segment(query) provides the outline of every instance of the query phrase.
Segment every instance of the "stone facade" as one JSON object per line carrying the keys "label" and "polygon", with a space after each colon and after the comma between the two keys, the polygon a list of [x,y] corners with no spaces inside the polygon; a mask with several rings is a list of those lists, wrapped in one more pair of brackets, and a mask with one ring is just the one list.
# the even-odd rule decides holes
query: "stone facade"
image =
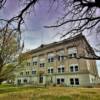
{"label": "stone facade", "polygon": [[92,55],[94,52],[90,45],[88,43],[84,36],[80,35],[77,35],[77,36],[70,38],[64,40],[59,42],[55,42],[47,45],[42,45],[39,47],[35,49],[30,51],[23,54],[24,59],[23,61],[23,65],[18,67],[20,68],[19,69],[16,73],[15,85],[16,84],[34,84],[43,85],[47,84],[48,85],[53,84],[57,85],[74,86],[89,86],[93,85],[98,77],[98,74],[96,66],[96,62],[95,60],[91,60],[80,58],[80,56],[92,56],[91,53],[92,51]]}

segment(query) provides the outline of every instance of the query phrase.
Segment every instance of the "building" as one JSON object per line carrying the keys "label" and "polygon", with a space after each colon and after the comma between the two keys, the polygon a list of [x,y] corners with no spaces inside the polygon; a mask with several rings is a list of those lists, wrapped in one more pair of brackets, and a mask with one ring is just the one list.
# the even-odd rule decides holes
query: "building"
{"label": "building", "polygon": [[83,35],[78,35],[61,41],[59,42],[55,42],[50,44],[42,45],[39,47],[35,49],[30,51],[23,54],[22,53],[23,63],[21,66],[19,66],[17,73],[16,71],[16,76],[15,83],[18,84],[34,84],[43,85],[47,84],[48,85],[52,84],[70,86],[89,86],[93,85],[98,77],[98,74],[95,60],[90,60],[85,58],[87,57],[91,57],[95,54],[92,48],[88,43],[86,39]]}

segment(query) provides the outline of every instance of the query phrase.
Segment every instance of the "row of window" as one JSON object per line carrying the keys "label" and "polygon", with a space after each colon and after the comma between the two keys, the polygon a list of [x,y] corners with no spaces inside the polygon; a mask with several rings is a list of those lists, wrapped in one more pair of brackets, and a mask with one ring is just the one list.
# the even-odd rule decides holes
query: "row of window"
{"label": "row of window", "polygon": [[[64,61],[64,56],[58,56],[58,61]],[[53,62],[54,62],[54,57],[50,57],[52,58],[48,58],[48,63]],[[76,57],[77,56],[76,53],[72,53],[74,54],[69,54],[68,57],[73,58],[71,57]],[[33,66],[38,64],[37,60],[36,62],[35,60],[33,63]],[[32,64],[29,62],[27,62],[27,66],[30,66]]]}
{"label": "row of window", "polygon": [[[79,85],[79,79],[77,78],[71,78],[70,80],[70,84],[73,85]],[[57,84],[64,84],[65,80],[64,78],[57,78]]]}
{"label": "row of window", "polygon": [[[36,71],[32,71],[31,73],[35,75],[36,73]],[[24,74],[24,72],[19,72],[21,73],[20,74],[22,77]],[[28,71],[25,72],[27,74],[25,75],[29,75],[30,72]]]}
{"label": "row of window", "polygon": [[[70,72],[75,72],[79,71],[79,69],[77,65],[75,66],[71,66],[70,68]],[[65,68],[63,67],[57,69],[58,71],[58,73],[62,73],[65,72]],[[54,72],[53,67],[52,69],[48,69],[48,73],[53,73]]]}
{"label": "row of window", "polygon": [[[71,78],[70,81],[70,85],[79,85],[79,79],[77,78]],[[57,84],[59,85],[60,84],[64,84],[65,80],[64,78],[57,78]],[[39,79],[39,83],[43,83],[43,76],[40,76]],[[26,83],[28,82],[27,79],[24,79],[23,82]],[[18,80],[18,83],[21,83],[21,80]]]}
{"label": "row of window", "polygon": [[[70,66],[70,72],[77,72],[79,69],[77,65],[73,66]],[[60,67],[57,69],[58,73],[64,73],[65,72],[65,68],[64,67]],[[48,73],[54,73],[54,69],[53,68],[49,68],[51,69],[48,69]],[[29,71],[26,71],[26,75],[29,75]],[[32,71],[32,74],[36,74],[36,71]],[[23,75],[23,72],[21,72],[20,75]],[[43,66],[43,64],[40,65]]]}
{"label": "row of window", "polygon": [[[63,61],[64,60],[64,56],[58,56],[58,61]],[[53,62],[54,62],[54,58],[52,57],[50,58],[48,58],[48,63]],[[33,63],[33,66],[38,64],[37,60],[36,62],[35,60]],[[27,62],[27,66],[30,66],[32,64],[29,62]],[[42,64],[43,66],[44,68],[44,64]],[[41,63],[40,66],[41,68]]]}

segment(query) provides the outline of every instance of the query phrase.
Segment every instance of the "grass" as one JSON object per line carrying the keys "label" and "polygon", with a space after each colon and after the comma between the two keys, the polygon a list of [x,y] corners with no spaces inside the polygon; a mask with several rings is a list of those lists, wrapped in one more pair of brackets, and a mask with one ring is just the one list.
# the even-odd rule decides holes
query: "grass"
{"label": "grass", "polygon": [[1,85],[0,88],[0,100],[100,100],[100,89],[98,88],[73,88],[69,87],[71,88],[65,87],[50,87],[42,88],[26,87],[15,87],[7,85]]}

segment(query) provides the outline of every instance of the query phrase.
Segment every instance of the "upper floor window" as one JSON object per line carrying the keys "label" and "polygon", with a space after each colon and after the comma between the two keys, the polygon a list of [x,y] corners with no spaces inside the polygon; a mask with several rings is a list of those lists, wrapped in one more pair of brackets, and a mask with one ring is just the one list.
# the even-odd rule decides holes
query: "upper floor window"
{"label": "upper floor window", "polygon": [[30,62],[27,62],[27,66],[30,66]]}
{"label": "upper floor window", "polygon": [[48,58],[48,62],[54,62],[54,58],[52,57],[53,58]]}
{"label": "upper floor window", "polygon": [[49,68],[48,71],[48,73],[53,73],[53,68]]}
{"label": "upper floor window", "polygon": [[36,71],[32,71],[32,74],[36,74]]}
{"label": "upper floor window", "polygon": [[44,67],[45,65],[45,63],[40,63],[40,67]]}
{"label": "upper floor window", "polygon": [[29,71],[26,71],[26,75],[29,75]]}
{"label": "upper floor window", "polygon": [[55,54],[53,53],[48,53],[48,62],[54,62],[54,60]]}
{"label": "upper floor window", "polygon": [[62,73],[66,71],[65,70],[64,66],[60,66],[58,69],[58,73]]}
{"label": "upper floor window", "polygon": [[23,72],[21,72],[20,75],[23,75]]}
{"label": "upper floor window", "polygon": [[58,61],[63,61],[64,60],[64,56],[58,56]]}
{"label": "upper floor window", "polygon": [[71,47],[73,48],[68,48],[68,56],[71,57],[76,57],[77,55],[77,48],[75,47]]}
{"label": "upper floor window", "polygon": [[38,64],[37,63],[35,60],[33,63],[33,66]]}
{"label": "upper floor window", "polygon": [[70,72],[75,72],[79,71],[79,69],[78,65],[71,65],[70,68]]}
{"label": "upper floor window", "polygon": [[64,50],[62,49],[58,51],[57,50],[58,60],[59,61],[63,61],[64,59]]}

